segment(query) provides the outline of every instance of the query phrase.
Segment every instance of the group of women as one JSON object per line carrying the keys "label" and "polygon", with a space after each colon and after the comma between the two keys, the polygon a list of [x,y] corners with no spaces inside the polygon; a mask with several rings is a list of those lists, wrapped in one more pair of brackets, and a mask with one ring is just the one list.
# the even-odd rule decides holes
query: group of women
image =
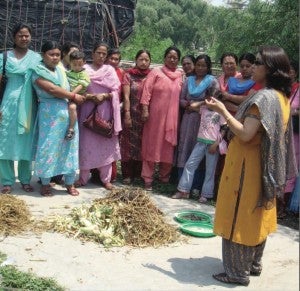
{"label": "group of women", "polygon": [[[41,56],[30,50],[31,28],[25,24],[19,24],[13,32],[14,48],[8,52],[5,67],[8,80],[0,109],[0,176],[3,187],[1,193],[10,193],[15,182],[14,161],[18,161],[18,177],[24,191],[33,191],[30,181],[32,172],[31,165],[35,160],[34,171],[42,182],[41,195],[52,196],[50,182],[52,177],[64,175],[67,192],[74,196],[79,195],[75,186],[84,186],[88,181],[91,169],[97,169],[101,181],[107,189],[111,189],[112,163],[121,159],[123,182],[128,184],[141,176],[145,183],[145,190],[151,190],[156,164],[158,168],[158,178],[161,183],[168,183],[173,164],[177,164],[181,172],[197,140],[197,133],[201,117],[199,108],[204,105],[210,110],[217,112],[225,120],[229,131],[227,139],[229,144],[225,162],[220,162],[221,176],[218,193],[214,231],[223,238],[223,257],[224,273],[213,275],[215,279],[224,283],[248,285],[250,275],[259,276],[262,270],[262,256],[268,234],[276,230],[276,198],[283,199],[287,180],[297,177],[297,168],[294,150],[290,103],[291,89],[290,62],[283,49],[272,46],[261,47],[256,56],[245,54],[239,60],[241,72],[237,72],[238,58],[233,54],[224,54],[221,59],[223,73],[218,80],[210,74],[211,62],[207,55],[198,56],[196,60],[191,56],[183,57],[182,63],[186,76],[177,68],[181,57],[179,49],[173,46],[165,50],[163,66],[150,70],[151,54],[146,50],[139,50],[135,59],[136,65],[119,77],[112,66],[106,64],[108,48],[104,43],[97,44],[93,51],[91,64],[86,64],[85,69],[91,80],[86,96],[70,92],[64,69],[68,64],[68,52],[62,52],[55,41],[47,41],[42,45]],[[104,119],[114,119],[113,137],[107,138],[93,132],[83,126],[83,122],[95,107]],[[68,127],[68,100],[78,103],[78,133],[73,140],[65,140],[65,133]],[[299,115],[299,88],[294,88],[298,95],[292,101],[293,115]],[[4,54],[0,56],[0,71],[2,72]],[[74,182],[77,168],[80,169],[79,180]],[[122,116],[119,102],[123,101]],[[188,198],[176,194],[174,198]],[[123,90],[123,100],[119,99]]]}
{"label": "group of women", "polygon": [[[14,48],[7,52],[7,59],[5,67],[8,80],[1,105],[1,116],[0,129],[1,135],[0,148],[0,175],[3,186],[1,193],[6,194],[12,193],[12,187],[16,179],[14,168],[14,161],[18,161],[18,177],[24,190],[31,193],[33,189],[30,183],[32,172],[32,161],[35,161],[34,166],[35,175],[39,177],[42,185],[40,193],[44,196],[52,196],[52,189],[50,185],[51,178],[64,176],[66,189],[70,195],[77,196],[79,193],[74,184],[77,169],[80,168],[79,182],[83,185],[88,181],[90,168],[98,168],[101,180],[106,188],[111,189],[110,179],[112,162],[120,158],[118,134],[121,130],[120,107],[118,91],[120,83],[114,69],[110,66],[104,64],[109,47],[104,43],[95,46],[93,53],[93,63],[84,67],[90,77],[91,81],[85,96],[71,92],[68,83],[65,72],[68,61],[68,54],[63,54],[58,43],[54,41],[46,41],[41,47],[41,55],[30,50],[31,30],[27,24],[18,24],[13,31],[14,43]],[[87,117],[96,105],[101,118],[114,118],[114,135],[109,139],[93,133],[82,125],[83,120]],[[70,100],[77,103],[79,112],[78,119],[80,138],[77,134],[73,140],[66,140],[65,135],[69,122],[68,104]],[[74,46],[67,49],[69,53],[78,47]],[[2,72],[3,66],[3,53],[0,60]]]}

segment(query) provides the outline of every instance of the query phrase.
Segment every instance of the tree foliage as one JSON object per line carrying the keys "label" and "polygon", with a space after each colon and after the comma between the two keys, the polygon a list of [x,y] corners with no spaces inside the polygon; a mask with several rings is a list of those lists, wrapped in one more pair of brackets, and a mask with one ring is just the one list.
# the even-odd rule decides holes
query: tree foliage
{"label": "tree foliage", "polygon": [[243,0],[239,1],[234,0],[235,4],[239,2],[248,3],[242,7],[234,5],[215,7],[203,0],[137,0],[135,32],[127,42],[121,47],[124,58],[131,58],[140,48],[146,48],[150,50],[154,61],[161,61],[164,50],[169,45],[174,44],[181,48],[183,54],[188,53],[198,54],[203,51],[209,54],[214,60],[218,60],[222,53],[230,51],[239,55],[245,52],[256,52],[259,45],[272,44],[282,46],[291,58],[298,59],[299,49],[299,19],[298,0]]}

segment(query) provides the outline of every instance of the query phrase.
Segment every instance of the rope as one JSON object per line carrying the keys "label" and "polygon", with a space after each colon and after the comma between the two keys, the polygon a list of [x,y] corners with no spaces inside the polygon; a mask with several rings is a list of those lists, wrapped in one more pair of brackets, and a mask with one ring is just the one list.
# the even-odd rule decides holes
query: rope
{"label": "rope", "polygon": [[[4,50],[6,51],[6,47],[8,32],[8,25],[6,25],[5,32],[4,46]],[[6,19],[8,19],[8,15],[9,7],[8,8],[9,4],[7,0],[7,2]]]}
{"label": "rope", "polygon": [[42,46],[43,40],[44,30],[45,20],[46,16],[45,18],[46,15],[47,3],[45,3],[44,8],[44,13],[42,27],[42,32],[41,37],[40,41],[41,39],[40,45],[40,49]]}
{"label": "rope", "polygon": [[28,2],[26,2],[26,6],[25,19],[26,24],[28,21]]}
{"label": "rope", "polygon": [[22,3],[22,0],[20,1],[19,12],[19,19],[21,19]]}
{"label": "rope", "polygon": [[53,23],[54,9],[54,0],[52,0],[52,10],[50,24],[50,35],[49,36],[51,40],[52,34],[52,27]]}
{"label": "rope", "polygon": [[90,3],[88,3],[88,10],[87,8],[83,24],[82,29],[80,29],[80,4],[78,9],[79,13],[79,25],[78,25],[80,40],[79,38],[80,44],[80,46],[83,47],[83,38],[84,30],[88,17],[88,15]]}
{"label": "rope", "polygon": [[[38,51],[44,40],[49,37],[53,38],[57,31],[61,32],[61,35],[57,37],[60,42],[64,43],[66,37],[73,39],[76,35],[81,49],[84,45],[85,38],[92,38],[91,42],[95,41],[106,41],[111,45],[119,48],[120,41],[118,36],[120,32],[125,30],[124,26],[118,28],[115,17],[118,9],[132,10],[137,5],[131,4],[113,4],[109,1],[100,0],[96,1],[84,1],[80,0],[74,1],[58,1],[54,0],[50,1],[42,0],[20,0],[16,1],[10,0],[6,0],[6,4],[3,9],[6,9],[4,19],[6,23],[2,37],[6,49],[10,40],[10,35],[11,27],[18,19],[35,24],[35,37],[33,43],[34,49]],[[61,15],[61,27],[57,23],[57,10]],[[85,27],[87,27],[88,35],[85,35]],[[37,17],[42,16],[44,21],[40,22],[41,17]],[[34,12],[37,16],[32,18]],[[65,36],[66,31],[70,32]],[[51,12],[49,10],[51,6]]]}
{"label": "rope", "polygon": [[64,0],[61,2],[63,2],[62,5],[63,5],[62,8],[62,17],[61,24],[63,25],[62,34],[59,41],[62,43],[64,43],[64,36],[66,25],[68,24],[70,16],[72,12],[72,10],[71,8],[66,19],[64,16],[65,16],[64,8],[65,8]]}
{"label": "rope", "polygon": [[[39,18],[35,17],[35,36],[37,36],[38,22],[37,24],[38,19]],[[37,51],[37,41],[35,41],[35,44],[34,51]],[[35,15],[38,15],[37,11],[38,13],[38,4],[36,7],[36,11]]]}
{"label": "rope", "polygon": [[[107,5],[104,6],[104,7],[107,14],[108,18],[110,22],[111,27],[113,36],[113,38],[115,41],[115,47],[117,47],[118,49],[119,45],[118,37],[117,33],[114,23],[113,23],[111,15]],[[108,34],[111,35],[111,33]]]}
{"label": "rope", "polygon": [[79,40],[80,45],[81,49],[83,47],[82,42],[82,34],[80,30],[80,23],[81,25],[80,16],[80,7],[79,0],[77,1],[78,13],[78,29],[80,37]]}

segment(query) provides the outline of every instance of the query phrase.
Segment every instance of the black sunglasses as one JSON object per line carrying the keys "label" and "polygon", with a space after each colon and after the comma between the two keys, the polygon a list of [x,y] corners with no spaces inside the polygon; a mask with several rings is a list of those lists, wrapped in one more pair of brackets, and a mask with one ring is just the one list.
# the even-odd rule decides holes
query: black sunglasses
{"label": "black sunglasses", "polygon": [[263,65],[264,65],[264,64],[262,60],[255,60],[254,63],[256,66]]}

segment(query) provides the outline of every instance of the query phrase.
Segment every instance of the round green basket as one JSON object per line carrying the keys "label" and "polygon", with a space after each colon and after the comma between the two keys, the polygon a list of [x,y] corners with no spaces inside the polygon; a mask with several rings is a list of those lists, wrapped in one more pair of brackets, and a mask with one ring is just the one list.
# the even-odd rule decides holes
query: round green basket
{"label": "round green basket", "polygon": [[189,210],[187,211],[182,211],[175,214],[175,219],[180,223],[201,223],[212,224],[212,217],[211,215],[200,211],[193,210]]}
{"label": "round green basket", "polygon": [[209,223],[199,223],[191,222],[189,223],[185,223],[181,224],[180,229],[183,233],[191,235],[191,236],[200,237],[206,238],[215,236],[215,234],[213,232],[213,225]]}

